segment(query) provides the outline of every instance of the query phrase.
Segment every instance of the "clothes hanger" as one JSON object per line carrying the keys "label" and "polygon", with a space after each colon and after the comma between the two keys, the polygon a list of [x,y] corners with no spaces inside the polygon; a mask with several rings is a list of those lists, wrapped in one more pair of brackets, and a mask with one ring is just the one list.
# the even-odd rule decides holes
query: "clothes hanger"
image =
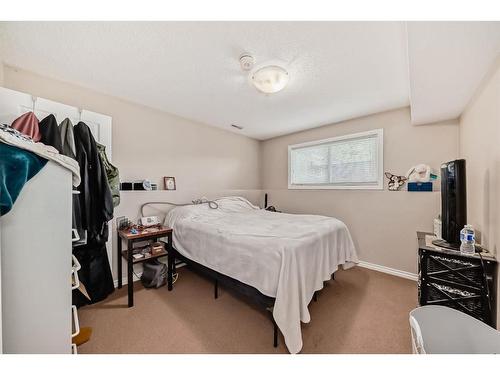
{"label": "clothes hanger", "polygon": [[32,95],[32,111],[34,115],[35,113],[36,104],[37,100],[37,97]]}
{"label": "clothes hanger", "polygon": [[72,254],[72,277],[73,275],[72,282],[72,290],[77,289],[79,288],[80,284],[79,278],[78,276],[78,272],[81,268],[81,266],[76,257]]}

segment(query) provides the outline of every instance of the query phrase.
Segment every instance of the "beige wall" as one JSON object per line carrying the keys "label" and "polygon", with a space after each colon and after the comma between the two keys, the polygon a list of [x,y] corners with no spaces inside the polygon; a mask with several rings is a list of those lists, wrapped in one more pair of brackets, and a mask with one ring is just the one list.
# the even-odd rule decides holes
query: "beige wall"
{"label": "beige wall", "polygon": [[1,39],[0,38],[0,86],[3,86],[4,76],[4,71],[3,54],[1,42],[2,43]]}
{"label": "beige wall", "polygon": [[[500,243],[500,106],[500,61],[485,79],[481,87],[460,118],[460,139],[459,146],[460,156],[466,159],[467,167],[467,190],[468,220],[480,233],[481,244],[498,256]],[[497,304],[497,322],[500,322],[500,300]],[[497,290],[500,290],[500,273],[497,278],[498,284]]]}
{"label": "beige wall", "polygon": [[468,106],[460,118],[460,140],[459,144],[460,156],[466,159],[467,167],[467,185],[468,221],[480,232],[481,244],[497,254],[497,249],[500,244],[500,221],[497,216],[500,209],[500,114],[500,64],[495,70],[487,79],[474,99]]}
{"label": "beige wall", "polygon": [[29,72],[6,66],[4,73],[4,87],[16,90],[108,115],[113,117],[113,162],[120,170],[120,174],[123,180],[148,178],[155,182],[161,182],[162,176],[176,176],[178,189],[200,188],[208,190],[223,189],[258,189],[260,185],[258,170],[259,166],[259,145],[258,141],[220,129],[195,122],[160,111],[102,94],[77,86],[43,77]]}
{"label": "beige wall", "polygon": [[5,54],[4,53],[4,36],[3,38],[4,31],[3,33],[4,24],[0,24],[0,85],[3,85],[4,77],[4,62],[3,62]]}
{"label": "beige wall", "polygon": [[420,126],[411,126],[409,108],[404,108],[305,131],[268,140],[261,143],[261,176],[263,191],[269,193],[270,203],[287,212],[321,214],[335,217],[345,222],[350,230],[359,253],[360,259],[367,262],[409,272],[416,273],[416,230],[432,231],[434,219],[440,211],[440,192],[411,193],[406,191],[392,192],[386,190],[386,180],[384,191],[362,190],[323,190],[312,191],[287,189],[287,176],[288,170],[287,145],[380,128],[384,128],[384,170],[397,174],[404,175],[411,166],[420,163],[428,164],[437,170],[443,161],[452,160],[458,156],[458,121],[452,121],[444,123]]}

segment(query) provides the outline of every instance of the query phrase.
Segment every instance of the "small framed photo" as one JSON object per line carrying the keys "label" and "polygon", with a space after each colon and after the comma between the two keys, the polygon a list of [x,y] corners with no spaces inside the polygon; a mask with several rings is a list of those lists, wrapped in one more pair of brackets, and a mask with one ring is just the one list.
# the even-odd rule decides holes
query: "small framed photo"
{"label": "small framed photo", "polygon": [[176,190],[176,186],[175,177],[164,177],[164,186],[165,190]]}
{"label": "small framed photo", "polygon": [[116,218],[116,225],[119,230],[121,230],[129,228],[131,223],[130,224],[130,220],[127,217],[123,216],[121,216]]}

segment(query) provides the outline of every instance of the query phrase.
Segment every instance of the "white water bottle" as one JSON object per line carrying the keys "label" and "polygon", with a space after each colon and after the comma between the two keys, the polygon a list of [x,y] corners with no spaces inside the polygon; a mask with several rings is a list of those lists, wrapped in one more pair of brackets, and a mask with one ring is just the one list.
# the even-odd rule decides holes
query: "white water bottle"
{"label": "white water bottle", "polygon": [[460,232],[460,238],[461,242],[460,251],[463,253],[470,254],[474,254],[475,250],[475,233],[473,227],[468,224],[464,226],[464,227]]}

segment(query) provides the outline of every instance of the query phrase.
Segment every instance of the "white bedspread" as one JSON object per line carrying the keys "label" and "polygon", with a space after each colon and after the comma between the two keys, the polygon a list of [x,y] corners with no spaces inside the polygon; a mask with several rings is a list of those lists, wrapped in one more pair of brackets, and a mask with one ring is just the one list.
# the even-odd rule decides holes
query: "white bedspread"
{"label": "white bedspread", "polygon": [[284,337],[289,351],[294,354],[301,350],[302,342],[300,322],[309,323],[310,315],[307,307],[315,291],[323,288],[323,281],[330,279],[333,272],[341,265],[346,269],[352,267],[358,260],[350,234],[345,224],[334,218],[315,215],[300,215],[269,212],[258,208],[245,199],[238,196],[218,199],[219,209],[210,209],[206,204],[193,206],[177,207],[169,212],[165,220],[165,224],[173,228],[173,245],[184,256],[216,271],[254,287],[265,295],[276,298],[273,314],[274,318]]}

